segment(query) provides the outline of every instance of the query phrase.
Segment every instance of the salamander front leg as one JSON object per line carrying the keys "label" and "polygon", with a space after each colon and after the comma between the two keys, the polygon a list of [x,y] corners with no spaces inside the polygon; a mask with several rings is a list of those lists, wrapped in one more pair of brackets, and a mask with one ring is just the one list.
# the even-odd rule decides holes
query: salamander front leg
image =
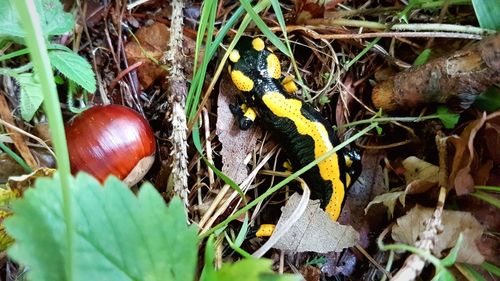
{"label": "salamander front leg", "polygon": [[294,76],[292,75],[281,75],[281,77],[280,79],[281,83],[287,92],[291,94],[299,90],[296,84],[293,79],[294,79]]}
{"label": "salamander front leg", "polygon": [[253,124],[255,120],[256,116],[256,111],[251,107],[250,107],[245,103],[238,97],[236,103],[237,104],[230,104],[230,109],[233,114],[238,120],[240,129],[242,130],[246,130],[250,128]]}

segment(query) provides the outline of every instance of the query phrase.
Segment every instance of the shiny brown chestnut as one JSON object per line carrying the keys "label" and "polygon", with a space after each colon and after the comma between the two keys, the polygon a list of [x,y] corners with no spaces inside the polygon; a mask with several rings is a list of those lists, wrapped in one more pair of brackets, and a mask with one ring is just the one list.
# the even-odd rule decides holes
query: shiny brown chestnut
{"label": "shiny brown chestnut", "polygon": [[135,184],[142,179],[153,163],[156,146],[154,134],[147,121],[139,114],[130,108],[119,105],[107,105],[103,106],[94,106],[71,119],[65,127],[72,173],[75,174],[80,171],[84,171],[92,175],[102,182],[110,175],[114,175],[130,186]]}

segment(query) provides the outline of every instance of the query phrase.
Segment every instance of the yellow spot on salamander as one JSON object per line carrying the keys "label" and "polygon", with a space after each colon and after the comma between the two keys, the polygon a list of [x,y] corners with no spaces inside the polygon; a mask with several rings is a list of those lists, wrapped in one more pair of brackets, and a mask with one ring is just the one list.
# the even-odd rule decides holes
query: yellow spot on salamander
{"label": "yellow spot on salamander", "polygon": [[258,51],[262,51],[265,47],[265,45],[264,41],[260,38],[256,38],[252,40],[252,45],[254,49]]}
{"label": "yellow spot on salamander", "polygon": [[271,236],[275,229],[275,225],[273,224],[262,224],[257,231],[255,235],[257,236],[255,237],[267,237]]}
{"label": "yellow spot on salamander", "polygon": [[266,59],[267,61],[267,67],[268,75],[273,78],[278,79],[280,78],[281,74],[281,68],[280,63],[278,57],[274,54],[270,53]]}
{"label": "yellow spot on salamander", "polygon": [[249,107],[245,110],[244,116],[248,118],[253,121],[255,120],[257,115],[255,110],[253,108]]}
{"label": "yellow spot on salamander", "polygon": [[241,91],[246,92],[248,92],[252,90],[254,86],[254,83],[252,79],[251,79],[242,72],[238,70],[233,70],[231,73],[231,77],[233,82],[237,88]]}
{"label": "yellow spot on salamander", "polygon": [[229,60],[234,63],[235,63],[240,60],[240,55],[238,50],[232,50],[229,56]]}
{"label": "yellow spot on salamander", "polygon": [[293,93],[299,90],[295,82],[293,81],[294,77],[292,76],[287,76],[282,80],[282,84],[287,92],[289,93]]}
{"label": "yellow spot on salamander", "polygon": [[[283,95],[277,92],[268,92],[263,95],[262,99],[265,105],[277,116],[290,119],[296,126],[297,130],[300,134],[310,136],[314,142],[314,155],[316,159],[332,149],[333,147],[326,129],[323,123],[311,121],[301,113],[302,103],[299,99],[288,99]],[[337,154],[335,153],[318,164],[319,171],[323,180],[332,182],[332,195],[325,209],[326,213],[328,213],[332,220],[337,220],[340,214],[343,199],[345,195],[344,185],[341,180]]]}

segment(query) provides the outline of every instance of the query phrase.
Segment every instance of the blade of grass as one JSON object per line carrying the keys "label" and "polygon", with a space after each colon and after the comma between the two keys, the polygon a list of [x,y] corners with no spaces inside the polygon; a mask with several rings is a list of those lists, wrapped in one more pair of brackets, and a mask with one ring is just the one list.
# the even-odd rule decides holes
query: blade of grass
{"label": "blade of grass", "polygon": [[499,277],[500,277],[500,267],[497,266],[488,262],[483,262],[481,265],[482,268],[491,273]]}
{"label": "blade of grass", "polygon": [[496,208],[500,208],[500,200],[484,192],[480,191],[476,191],[472,193],[469,194],[472,196],[482,200],[496,207]]}
{"label": "blade of grass", "polygon": [[[295,74],[297,78],[301,84],[304,84],[291,48],[287,33],[286,24],[281,8],[279,1],[275,0],[271,0],[271,3],[277,19],[283,34],[285,40],[286,46],[290,54],[290,58],[294,69]],[[306,100],[310,99],[311,98],[308,91],[304,88],[303,89],[303,93]]]}
{"label": "blade of grass", "polygon": [[350,61],[344,66],[344,67],[346,71],[355,63],[369,51],[369,50],[382,38],[378,37],[371,42],[357,55]]}
{"label": "blade of grass", "polygon": [[26,163],[23,159],[8,147],[2,142],[0,142],[0,150],[2,150],[10,157],[15,161],[24,169],[26,173],[31,173],[32,171],[32,170]]}
{"label": "blade of grass", "polygon": [[[243,7],[247,12],[250,17],[260,30],[272,43],[275,46],[283,53],[289,57],[291,57],[291,54],[288,49],[279,38],[275,35],[254,10],[251,5],[249,1],[245,0],[240,0],[240,2]],[[269,6],[269,0],[264,0],[259,3],[265,3]]]}
{"label": "blade of grass", "polygon": [[68,261],[65,264],[66,279],[69,281],[73,280],[73,244],[74,224],[72,212],[72,208],[70,184],[70,168],[68,152],[66,144],[66,139],[64,131],[62,115],[53,74],[42,30],[40,24],[40,19],[35,7],[35,3],[31,0],[16,0],[11,2],[16,8],[20,16],[20,20],[26,33],[26,44],[29,50],[35,73],[37,74],[44,93],[44,100],[45,112],[48,118],[51,133],[56,155],[58,171],[62,187],[64,217],[66,224],[66,248]]}
{"label": "blade of grass", "polygon": [[500,193],[500,187],[498,186],[475,186],[475,189],[480,190],[493,192]]}

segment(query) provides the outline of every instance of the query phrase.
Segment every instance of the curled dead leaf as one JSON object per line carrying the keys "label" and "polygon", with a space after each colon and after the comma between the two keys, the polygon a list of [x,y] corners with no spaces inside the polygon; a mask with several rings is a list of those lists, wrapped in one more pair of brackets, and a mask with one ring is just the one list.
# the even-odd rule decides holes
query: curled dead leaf
{"label": "curled dead leaf", "polygon": [[[459,136],[450,136],[448,139],[455,149],[449,180],[449,185],[455,188],[457,194],[460,195],[466,194],[472,191],[474,185],[484,185],[488,180],[492,167],[492,163],[498,163],[498,143],[500,143],[500,130],[496,129],[500,127],[500,110],[488,115],[484,114],[478,119],[470,123]],[[476,136],[484,136],[479,138]]]}
{"label": "curled dead leaf", "polygon": [[438,183],[438,179],[439,167],[430,163],[413,156],[411,156],[403,160],[402,164],[406,171],[404,174],[407,185],[407,190],[411,190],[415,193],[419,193],[424,192],[433,187]]}
{"label": "curled dead leaf", "polygon": [[[282,236],[274,246],[274,248],[284,250],[296,252],[315,252],[320,253],[335,252],[339,252],[346,248],[354,246],[359,241],[359,234],[355,231],[353,227],[340,224],[331,220],[329,216],[321,209],[319,200],[310,200],[303,214],[284,236]],[[288,220],[292,213],[296,208],[302,195],[295,193],[289,199],[285,207],[276,227],[277,230],[284,225],[281,225]]]}

